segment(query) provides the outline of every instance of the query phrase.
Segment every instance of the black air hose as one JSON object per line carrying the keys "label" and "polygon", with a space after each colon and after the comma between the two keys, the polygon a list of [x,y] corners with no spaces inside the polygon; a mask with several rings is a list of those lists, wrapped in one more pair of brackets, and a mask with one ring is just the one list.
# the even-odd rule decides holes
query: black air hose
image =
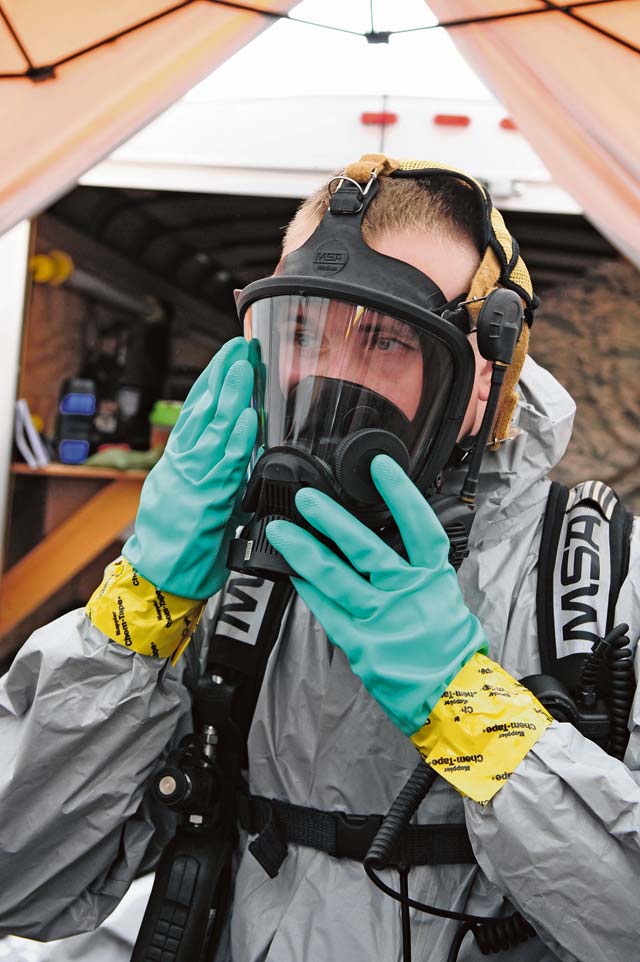
{"label": "black air hose", "polygon": [[409,779],[393,803],[383,823],[367,853],[366,863],[374,869],[379,869],[388,865],[394,846],[420,804],[432,786],[437,776],[435,770],[420,760]]}
{"label": "black air hose", "polygon": [[[421,760],[393,803],[364,860],[365,872],[376,886],[401,904],[403,911],[403,922],[407,923],[409,907],[440,917],[462,920],[464,924],[459,929],[449,954],[449,962],[455,962],[462,940],[467,932],[471,932],[482,953],[487,954],[516,946],[535,935],[535,931],[518,912],[505,917],[497,918],[470,915],[425,904],[409,897],[406,881],[401,865],[401,891],[395,891],[379,878],[376,872],[386,867],[393,858],[393,849],[417,808],[432,786],[437,776],[436,772]],[[405,959],[410,959],[410,947],[407,954],[406,938],[403,931],[403,943]]]}
{"label": "black air hose", "polygon": [[519,912],[507,916],[498,918],[479,924],[467,922],[461,925],[451,946],[448,957],[446,962],[456,962],[462,942],[467,933],[471,932],[482,954],[488,955],[516,947],[535,935],[535,931]]}
{"label": "black air hose", "polygon": [[608,753],[619,760],[623,759],[630,736],[628,722],[635,693],[635,680],[632,654],[627,633],[629,629],[623,622],[606,635],[608,664],[608,703],[611,714]]}

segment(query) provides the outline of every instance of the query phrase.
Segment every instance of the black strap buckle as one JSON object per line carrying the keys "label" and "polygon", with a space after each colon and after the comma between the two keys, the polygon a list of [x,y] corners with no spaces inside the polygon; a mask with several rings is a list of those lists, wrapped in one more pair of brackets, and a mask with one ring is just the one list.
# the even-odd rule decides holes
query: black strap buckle
{"label": "black strap buckle", "polygon": [[354,815],[343,813],[335,813],[336,845],[336,858],[348,858],[358,861],[363,861],[374,839],[382,824],[383,819],[381,815]]}
{"label": "black strap buckle", "polygon": [[287,854],[287,839],[279,820],[275,806],[264,800],[266,804],[266,822],[258,831],[257,837],[248,845],[248,849],[271,879],[276,877]]}
{"label": "black strap buckle", "polygon": [[359,214],[371,198],[366,198],[377,179],[377,173],[373,168],[369,181],[364,186],[353,179],[342,174],[332,178],[328,186],[328,190],[330,194],[329,208],[332,214]]}

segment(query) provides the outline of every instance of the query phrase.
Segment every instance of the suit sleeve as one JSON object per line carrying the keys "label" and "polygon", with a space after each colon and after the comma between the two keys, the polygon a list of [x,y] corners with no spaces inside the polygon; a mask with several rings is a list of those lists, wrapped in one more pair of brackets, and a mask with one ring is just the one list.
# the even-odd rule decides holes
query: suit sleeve
{"label": "suit sleeve", "polygon": [[[478,862],[488,878],[508,896],[515,907],[528,919],[544,942],[565,962],[628,962],[639,957],[640,921],[640,694],[637,690],[630,721],[630,738],[624,762],[614,759],[568,724],[553,723],[534,745],[508,781],[486,806],[465,799],[467,825]],[[640,540],[637,522],[629,572],[618,598],[615,623],[628,622],[631,642],[636,644],[640,633]],[[636,678],[640,678],[640,652],[636,646],[635,666]]]}
{"label": "suit sleeve", "polygon": [[134,877],[154,862],[174,830],[172,818],[145,792],[149,778],[164,759],[171,744],[190,729],[190,697],[181,680],[183,664],[175,668],[165,659],[141,655],[113,642],[90,622],[83,609],[70,613],[34,633],[20,651],[7,675],[0,682],[0,853],[0,935],[13,934],[47,941],[94,928],[116,907]]}

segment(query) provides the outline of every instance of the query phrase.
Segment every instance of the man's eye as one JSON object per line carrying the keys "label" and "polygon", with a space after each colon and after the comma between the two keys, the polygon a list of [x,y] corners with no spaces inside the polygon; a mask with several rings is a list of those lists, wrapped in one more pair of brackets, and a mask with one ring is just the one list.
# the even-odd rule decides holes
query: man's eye
{"label": "man's eye", "polygon": [[303,348],[309,347],[313,345],[315,339],[314,339],[313,335],[301,329],[297,329],[294,335],[294,342],[298,347]]}
{"label": "man's eye", "polygon": [[384,352],[392,352],[412,350],[413,346],[404,341],[400,338],[382,333],[377,333],[372,336],[370,344],[372,349]]}

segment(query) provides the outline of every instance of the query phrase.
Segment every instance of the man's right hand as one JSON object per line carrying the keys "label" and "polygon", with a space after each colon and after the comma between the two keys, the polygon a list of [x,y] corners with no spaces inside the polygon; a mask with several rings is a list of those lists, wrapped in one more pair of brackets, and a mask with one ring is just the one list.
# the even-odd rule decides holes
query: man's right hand
{"label": "man's right hand", "polygon": [[189,599],[205,599],[219,590],[227,577],[226,552],[232,525],[231,519],[246,473],[257,430],[257,413],[250,407],[253,385],[253,369],[249,361],[249,345],[239,336],[223,346],[192,387],[160,460],[150,473],[143,486],[134,532],[123,548],[123,555],[140,574],[158,588]]}

